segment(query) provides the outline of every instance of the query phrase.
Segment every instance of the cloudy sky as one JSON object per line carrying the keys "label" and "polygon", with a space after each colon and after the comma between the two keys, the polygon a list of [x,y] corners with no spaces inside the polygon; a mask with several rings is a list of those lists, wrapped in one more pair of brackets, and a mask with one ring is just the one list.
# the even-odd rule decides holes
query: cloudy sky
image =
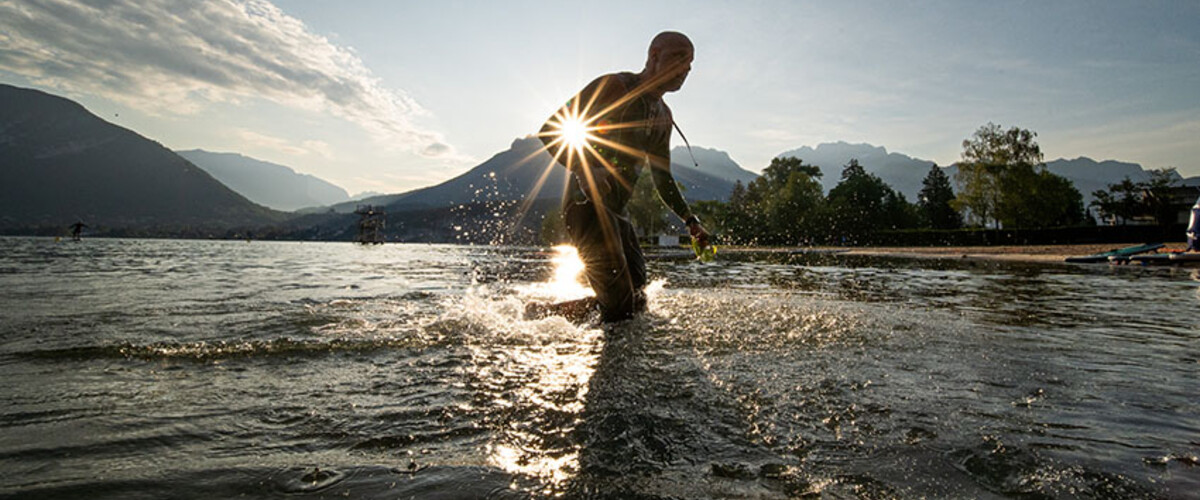
{"label": "cloudy sky", "polygon": [[649,39],[666,28],[686,32],[698,48],[693,70],[683,90],[666,98],[692,144],[724,150],[748,170],[759,171],[780,152],[832,141],[865,142],[945,165],[958,160],[963,139],[988,121],[1035,130],[1048,159],[1083,156],[1137,162],[1148,168],[1175,167],[1185,176],[1200,175],[1200,2],[1190,1],[862,1],[734,1],[470,2],[264,0],[0,0],[0,82],[45,90],[77,100],[102,117],[174,148],[238,152],[322,177],[351,191],[399,192],[448,179],[509,146],[514,139],[534,132],[554,108],[590,79],[605,72],[641,69]]}

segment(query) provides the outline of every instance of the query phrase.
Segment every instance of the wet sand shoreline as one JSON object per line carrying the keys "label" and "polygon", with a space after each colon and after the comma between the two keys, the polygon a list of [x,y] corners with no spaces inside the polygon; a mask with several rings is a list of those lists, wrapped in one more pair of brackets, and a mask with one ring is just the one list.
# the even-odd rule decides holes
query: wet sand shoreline
{"label": "wet sand shoreline", "polygon": [[[1120,244],[1033,245],[1027,246],[980,246],[958,247],[886,247],[848,248],[846,254],[851,255],[879,256],[909,258],[936,258],[990,260],[1053,263],[1063,263],[1067,257],[1088,255],[1143,244],[1141,243],[1124,243]],[[1159,252],[1183,250],[1186,245],[1182,243],[1169,243]]]}
{"label": "wet sand shoreline", "polygon": [[[777,248],[756,248],[742,247],[722,248],[721,251],[787,251],[797,253],[837,253],[843,255],[925,259],[964,259],[1048,263],[1064,263],[1067,257],[1088,255],[1143,244],[1139,242],[1127,243],[1051,245],[972,246],[920,247],[810,247],[783,249]],[[1186,243],[1168,243],[1160,251],[1181,251],[1186,247]]]}

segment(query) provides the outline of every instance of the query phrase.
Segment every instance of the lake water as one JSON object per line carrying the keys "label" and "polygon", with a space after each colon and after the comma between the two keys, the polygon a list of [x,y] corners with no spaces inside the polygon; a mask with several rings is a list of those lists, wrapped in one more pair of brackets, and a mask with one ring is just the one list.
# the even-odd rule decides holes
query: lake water
{"label": "lake water", "polygon": [[651,260],[651,307],[644,317],[606,329],[573,326],[558,318],[524,321],[520,311],[530,301],[575,298],[585,291],[571,280],[570,261],[550,249],[414,245],[357,246],[340,243],[255,242],[0,238],[0,498],[512,498],[556,496],[575,498],[1200,498],[1200,283],[1194,270],[790,256],[785,254],[723,254],[711,265],[669,255]]}

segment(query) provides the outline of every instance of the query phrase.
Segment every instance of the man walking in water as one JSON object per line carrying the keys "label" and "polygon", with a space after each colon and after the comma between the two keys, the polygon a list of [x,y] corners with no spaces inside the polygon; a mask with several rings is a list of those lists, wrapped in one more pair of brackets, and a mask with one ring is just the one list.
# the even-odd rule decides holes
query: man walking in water
{"label": "man walking in water", "polygon": [[70,226],[72,233],[72,239],[75,241],[81,241],[81,236],[83,228],[89,227],[81,221],[78,221]]}
{"label": "man walking in water", "polygon": [[703,247],[708,246],[709,234],[689,208],[681,194],[670,170],[670,139],[673,123],[670,110],[661,98],[665,93],[679,90],[690,72],[694,51],[691,41],[681,33],[668,31],[659,34],[651,41],[645,66],[640,73],[624,72],[604,75],[591,82],[546,122],[539,135],[552,156],[569,170],[568,185],[563,198],[562,210],[566,229],[584,264],[586,276],[596,298],[553,305],[546,311],[533,311],[534,315],[550,313],[580,319],[598,305],[603,323],[621,321],[645,310],[646,300],[644,290],[647,280],[644,257],[625,211],[635,184],[644,166],[649,166],[659,197],[687,226],[692,237]]}

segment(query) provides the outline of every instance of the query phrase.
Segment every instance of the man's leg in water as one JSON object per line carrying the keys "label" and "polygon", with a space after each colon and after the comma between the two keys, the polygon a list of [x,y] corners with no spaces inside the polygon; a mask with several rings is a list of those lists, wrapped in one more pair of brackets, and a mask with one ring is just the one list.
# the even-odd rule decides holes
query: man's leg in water
{"label": "man's leg in water", "polygon": [[569,205],[565,214],[565,226],[585,266],[585,274],[594,292],[601,311],[602,322],[610,322],[628,319],[645,308],[645,298],[642,290],[646,280],[644,262],[632,227],[627,220],[606,209],[602,209],[599,214],[591,203]]}
{"label": "man's leg in water", "polygon": [[561,317],[572,323],[581,323],[587,320],[590,315],[597,310],[598,304],[595,297],[587,297],[580,299],[549,304],[539,303],[531,303],[526,305],[524,313],[525,320],[538,319],[554,316]]}
{"label": "man's leg in water", "polygon": [[645,288],[648,281],[644,256],[634,228],[627,218],[622,217],[618,219],[622,232],[622,241],[626,264],[632,283],[633,299],[633,313],[640,313],[646,311],[647,303],[645,292]]}

